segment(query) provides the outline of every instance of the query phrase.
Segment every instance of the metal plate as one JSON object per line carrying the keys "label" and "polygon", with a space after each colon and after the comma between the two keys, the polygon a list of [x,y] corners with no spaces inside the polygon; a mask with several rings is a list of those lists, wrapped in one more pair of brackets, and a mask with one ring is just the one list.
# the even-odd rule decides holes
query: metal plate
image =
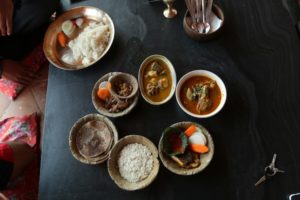
{"label": "metal plate", "polygon": [[[94,7],[82,6],[83,7],[78,7],[71,9],[67,11],[61,15],[49,26],[44,38],[43,48],[45,55],[51,64],[61,69],[66,70],[77,70],[82,69],[88,67],[92,65],[101,59],[108,51],[112,45],[115,33],[114,25],[112,20],[108,14],[103,11],[99,9]],[[98,59],[87,65],[71,65],[64,62],[60,59],[59,54],[57,50],[57,35],[61,30],[61,25],[64,21],[74,19],[79,17],[83,17],[92,20],[96,21],[100,21],[104,17],[105,17],[109,27],[110,35],[109,41],[106,48]]]}

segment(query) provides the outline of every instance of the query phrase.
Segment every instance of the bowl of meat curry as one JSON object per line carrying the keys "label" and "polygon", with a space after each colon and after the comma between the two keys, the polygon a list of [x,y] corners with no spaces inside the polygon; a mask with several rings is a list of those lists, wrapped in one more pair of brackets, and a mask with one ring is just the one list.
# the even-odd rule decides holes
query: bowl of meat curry
{"label": "bowl of meat curry", "polygon": [[221,79],[215,74],[209,71],[203,70],[196,70],[188,73],[183,76],[179,81],[176,88],[176,99],[181,109],[186,113],[191,116],[198,118],[207,118],[212,116],[218,113],[223,107],[226,101],[227,93],[225,85]]}
{"label": "bowl of meat curry", "polygon": [[144,60],[140,67],[138,77],[138,81],[140,90],[143,97],[147,102],[153,105],[159,105],[163,104],[167,102],[171,99],[175,92],[176,88],[176,73],[172,64],[167,58],[161,55],[151,55]]}

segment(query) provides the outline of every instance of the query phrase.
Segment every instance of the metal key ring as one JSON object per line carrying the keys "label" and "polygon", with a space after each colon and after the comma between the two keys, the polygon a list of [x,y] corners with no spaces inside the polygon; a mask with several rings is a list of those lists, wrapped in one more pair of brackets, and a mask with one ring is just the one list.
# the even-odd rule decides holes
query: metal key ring
{"label": "metal key ring", "polygon": [[270,166],[268,166],[265,168],[265,172],[266,176],[272,177],[273,176],[278,172],[275,170],[276,169]]}

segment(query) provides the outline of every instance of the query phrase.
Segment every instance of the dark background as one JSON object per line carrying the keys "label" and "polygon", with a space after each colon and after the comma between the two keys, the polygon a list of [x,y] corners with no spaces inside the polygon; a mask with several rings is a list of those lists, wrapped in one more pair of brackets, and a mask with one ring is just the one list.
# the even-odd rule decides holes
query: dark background
{"label": "dark background", "polygon": [[[177,0],[174,5],[179,15],[173,19],[165,19],[162,14],[165,5],[161,2],[151,3],[141,0],[93,0],[81,2],[71,6],[84,5],[95,6],[107,12],[113,19],[116,31],[115,39],[111,49],[106,56],[93,66],[83,70],[70,72],[51,67],[49,75],[43,144],[39,199],[46,199],[156,199],[187,199],[272,200],[287,199],[287,194],[300,192],[300,78],[300,44],[294,22],[280,0],[225,0],[214,1],[223,9],[225,16],[225,26],[221,36],[211,41],[202,43],[190,39],[185,33],[182,26],[183,15],[186,8],[183,0]],[[123,191],[116,186],[109,176],[106,163],[96,166],[82,164],[72,157],[68,144],[69,129],[81,117],[90,113],[97,113],[91,101],[91,93],[94,83],[103,75],[112,71],[119,71],[131,73],[137,77],[139,67],[143,60],[151,54],[161,54],[170,59],[176,69],[178,81],[186,72],[197,69],[206,69],[219,75],[227,87],[228,97],[224,108],[220,113],[210,119],[198,119],[190,117],[180,109],[174,96],[167,104],[156,107],[146,103],[142,97],[133,112],[124,117],[112,120],[115,124],[121,137],[130,134],[138,134],[148,137],[157,145],[163,130],[170,125],[179,121],[192,121],[202,124],[210,131],[215,143],[215,156],[207,169],[197,175],[186,177],[176,175],[170,172],[161,164],[159,175],[153,183],[145,189],[133,192]],[[277,153],[277,166],[287,172],[279,174],[255,189],[254,184],[263,174],[264,167],[270,163],[274,152]]]}

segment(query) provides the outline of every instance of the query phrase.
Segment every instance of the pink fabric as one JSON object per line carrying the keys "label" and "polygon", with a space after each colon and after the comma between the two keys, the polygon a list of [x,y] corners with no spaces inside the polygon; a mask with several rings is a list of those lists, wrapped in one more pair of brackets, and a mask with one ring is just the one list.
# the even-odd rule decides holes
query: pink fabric
{"label": "pink fabric", "polygon": [[37,141],[37,117],[36,113],[33,114],[20,117],[13,117],[5,119],[1,121],[0,122],[0,142],[17,141],[15,140],[22,141],[28,144],[29,146],[34,147]]}
{"label": "pink fabric", "polygon": [[[6,143],[12,141],[21,141],[25,142],[32,147],[37,147],[37,137],[38,131],[37,120],[37,116],[35,112],[33,114],[20,117],[13,117],[5,119],[0,122],[0,143]],[[36,159],[32,163],[26,170],[22,175],[12,182],[10,182],[7,189],[3,191],[1,191],[4,196],[11,200],[37,200],[38,198],[39,169],[39,156],[36,156]],[[38,148],[35,148],[38,155]]]}
{"label": "pink fabric", "polygon": [[[40,69],[43,64],[47,63],[46,57],[45,56],[43,52],[42,44],[41,44],[38,46],[27,56],[25,58],[22,62],[24,64],[33,68],[34,71],[36,72]],[[5,78],[1,78],[0,81],[0,92],[1,92],[7,96],[12,100],[13,100],[17,97],[24,87],[22,85],[10,80]]]}
{"label": "pink fabric", "polygon": [[7,96],[11,99],[12,99],[12,100],[16,98],[23,88],[23,85],[16,83],[8,79],[2,78],[0,80],[0,92],[1,92]]}

